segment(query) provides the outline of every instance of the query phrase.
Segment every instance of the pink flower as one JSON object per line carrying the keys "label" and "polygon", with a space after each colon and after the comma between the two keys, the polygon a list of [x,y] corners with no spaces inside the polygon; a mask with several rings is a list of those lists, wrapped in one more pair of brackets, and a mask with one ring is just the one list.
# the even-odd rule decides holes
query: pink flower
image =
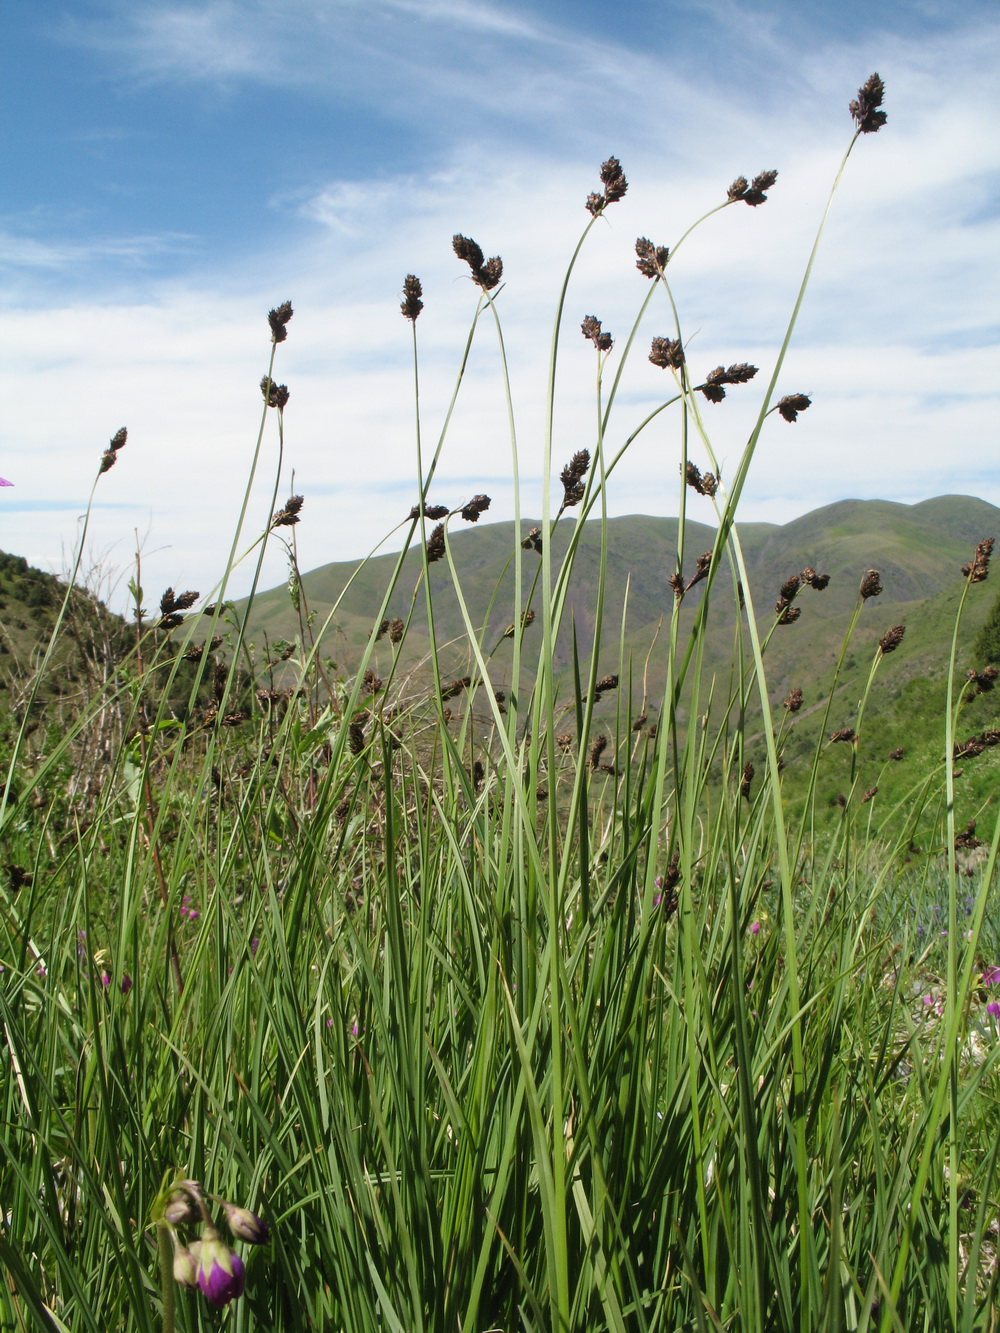
{"label": "pink flower", "polygon": [[120,985],[121,994],[128,994],[132,988],[134,982],[128,973],[124,973]]}
{"label": "pink flower", "polygon": [[110,985],[112,979],[111,974],[107,971],[102,971],[100,978],[102,986],[106,988]]}
{"label": "pink flower", "polygon": [[995,1017],[1000,1016],[1000,1002],[996,1001],[990,1001],[986,1007],[988,1013]]}
{"label": "pink flower", "polygon": [[241,1296],[245,1283],[245,1267],[239,1255],[225,1244],[214,1230],[207,1227],[197,1251],[197,1268],[196,1277],[198,1285],[208,1301],[218,1308]]}
{"label": "pink flower", "polygon": [[0,487],[9,487],[13,486],[13,483],[1,477],[0,478]]}
{"label": "pink flower", "polygon": [[760,932],[761,926],[760,922],[756,920],[751,924],[750,929],[751,933],[756,934]]}
{"label": "pink flower", "polygon": [[987,966],[982,973],[982,980],[985,985],[1000,985],[1000,967],[996,966]]}

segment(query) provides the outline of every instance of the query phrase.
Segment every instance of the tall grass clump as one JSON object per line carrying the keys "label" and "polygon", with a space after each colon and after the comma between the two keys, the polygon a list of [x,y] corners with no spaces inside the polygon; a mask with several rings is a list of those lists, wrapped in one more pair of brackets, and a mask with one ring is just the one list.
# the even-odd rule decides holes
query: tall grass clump
{"label": "tall grass clump", "polygon": [[[298,568],[294,539],[303,497],[280,498],[286,388],[275,379],[293,311],[288,301],[272,310],[260,432],[225,574],[210,597],[168,589],[151,612],[136,574],[134,619],[110,638],[87,701],[71,711],[41,700],[68,622],[61,612],[28,698],[6,724],[0,1012],[4,1051],[0,1148],[0,1327],[53,1330],[253,1329],[412,1333],[728,1330],[970,1330],[996,1327],[999,965],[994,885],[1000,824],[982,838],[956,815],[955,767],[997,742],[1000,731],[958,742],[962,708],[986,675],[965,679],[954,647],[941,703],[939,761],[872,830],[877,791],[858,756],[870,690],[904,632],[888,627],[875,653],[854,728],[833,728],[832,697],[857,622],[881,591],[877,570],[858,570],[859,591],[811,757],[789,784],[782,753],[803,704],[800,687],[781,700],[768,685],[768,649],[825,581],[813,568],[788,573],[773,611],[756,607],[735,515],[764,432],[792,427],[811,399],[783,381],[783,362],[808,285],[815,245],[770,371],[743,362],[694,374],[670,278],[687,238],[636,241],[636,267],[648,286],[620,348],[593,315],[582,320],[596,369],[595,435],[566,461],[555,453],[557,374],[577,258],[596,224],[629,188],[619,161],[609,157],[558,294],[549,365],[539,522],[525,519],[499,294],[503,263],[463,235],[453,245],[471,278],[474,307],[449,409],[433,430],[420,412],[419,279],[406,276],[401,311],[412,335],[417,498],[404,529],[421,562],[407,617],[390,614],[405,551],[349,672],[331,665]],[[452,530],[489,509],[485,494],[456,509],[435,502],[434,478],[465,371],[483,338],[496,339],[508,407],[517,535],[485,620],[467,600]],[[631,444],[659,416],[676,421],[680,519],[673,602],[645,661],[633,660],[624,617],[606,607],[608,485]],[[256,590],[267,543],[285,542],[299,627],[295,642],[263,643],[252,629],[253,602],[225,600],[234,565],[250,560]],[[764,381],[753,431],[725,484],[712,443],[708,406]],[[666,377],[662,405],[638,423],[616,401],[646,318],[658,328],[647,355]],[[815,240],[857,140],[884,125],[882,81],[873,74],[850,105],[855,126]],[[599,573],[584,617],[568,593],[588,517],[601,533]],[[732,669],[724,679],[703,671],[706,628],[720,616],[732,627]],[[735,180],[717,209],[764,204],[778,172]],[[694,497],[716,516],[711,550],[688,550],[683,519]],[[269,458],[276,423],[273,502],[252,536],[251,485]],[[465,630],[458,644],[435,633],[435,602],[455,598]],[[964,572],[963,608],[988,573],[991,542],[983,540]],[[818,800],[819,776],[838,763],[845,778],[833,813]],[[107,472],[126,441],[120,430],[100,463]],[[646,689],[652,662],[667,684],[657,698]]]}

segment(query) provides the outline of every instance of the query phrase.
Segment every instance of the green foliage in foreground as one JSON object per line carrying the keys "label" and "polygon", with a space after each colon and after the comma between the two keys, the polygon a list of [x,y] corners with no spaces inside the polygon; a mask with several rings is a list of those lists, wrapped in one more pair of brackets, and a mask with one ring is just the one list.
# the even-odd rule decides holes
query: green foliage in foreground
{"label": "green foliage in foreground", "polygon": [[[751,598],[739,612],[735,585],[750,589],[734,507],[770,406],[788,335],[730,490],[713,494],[718,525],[707,564],[678,552],[681,585],[699,568],[702,598],[691,615],[680,596],[654,650],[663,685],[654,723],[634,724],[646,666],[634,667],[624,628],[605,617],[606,526],[592,607],[594,651],[554,667],[554,643],[571,629],[567,593],[576,547],[557,559],[545,537],[568,506],[591,512],[611,470],[606,347],[595,337],[601,412],[593,458],[571,460],[558,513],[544,497],[541,551],[512,546],[516,590],[524,561],[539,578],[509,603],[511,671],[501,699],[489,668],[493,642],[470,617],[445,529],[418,537],[433,687],[416,690],[398,667],[408,630],[389,630],[390,664],[374,673],[375,632],[355,675],[333,678],[301,634],[291,692],[250,657],[238,625],[231,653],[199,647],[167,608],[116,649],[101,689],[57,727],[32,731],[40,684],[9,724],[7,781],[0,807],[7,862],[0,930],[3,1133],[0,1137],[0,1327],[50,1330],[245,1330],[437,1333],[729,1330],[974,1330],[990,1327],[997,1300],[1000,935],[992,894],[1000,835],[956,825],[955,730],[969,691],[956,667],[962,616],[981,590],[963,583],[939,700],[940,760],[902,792],[874,830],[861,767],[872,692],[889,648],[866,648],[855,741],[844,739],[844,804],[833,826],[817,819],[830,720],[792,766],[778,763],[794,714],[773,708],[767,677],[777,622],[760,631]],[[221,1314],[173,1282],[164,1201],[178,1174],[267,1218],[271,1240],[244,1253],[247,1291]],[[432,598],[453,586],[472,663],[466,678],[442,678]],[[689,437],[715,459],[678,347],[656,338],[653,351],[673,374],[684,469]],[[725,679],[705,675],[704,647],[715,606],[727,606],[733,653]],[[472,329],[495,320],[495,262],[458,237],[481,289]],[[875,595],[870,580],[854,600],[825,699],[836,701],[863,608]],[[623,188],[612,159],[588,205],[596,220]],[[878,128],[880,86],[868,80],[855,113],[860,130]],[[670,294],[659,251],[645,241],[649,296]],[[284,427],[272,352],[256,468],[271,410]],[[273,344],[283,341],[290,306],[270,312]],[[173,706],[181,671],[192,671],[183,707]],[[105,472],[127,440],[119,431],[101,463]],[[437,465],[417,457],[420,494]],[[920,855],[911,846],[917,825],[933,835]],[[54,621],[57,646],[70,597]]]}

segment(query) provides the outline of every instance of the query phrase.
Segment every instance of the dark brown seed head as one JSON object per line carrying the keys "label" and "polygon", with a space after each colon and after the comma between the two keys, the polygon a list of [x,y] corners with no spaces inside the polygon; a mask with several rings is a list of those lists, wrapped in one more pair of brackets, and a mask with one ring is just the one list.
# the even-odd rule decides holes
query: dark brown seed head
{"label": "dark brown seed head", "polygon": [[542,550],[541,531],[539,527],[532,527],[527,536],[521,543],[522,548],[526,550],[532,549],[541,555]]}
{"label": "dark brown seed head", "polygon": [[389,628],[389,622],[388,618],[383,618],[376,633],[376,642],[380,641],[386,634]]}
{"label": "dark brown seed head", "polygon": [[862,797],[862,803],[866,803],[871,801],[878,791],[878,786],[876,785],[866,791]]}
{"label": "dark brown seed head", "polygon": [[595,217],[602,213],[606,206],[623,198],[628,187],[619,159],[612,157],[601,164],[600,175],[604,190],[602,194],[590,194],[586,201],[587,210]]}
{"label": "dark brown seed head", "polygon": [[356,718],[349,723],[348,734],[348,743],[351,753],[356,755],[362,752],[365,747],[365,735],[364,720]]}
{"label": "dark brown seed head", "polygon": [[556,743],[559,748],[564,751],[568,751],[572,749],[574,745],[574,737],[571,732],[557,734],[555,738]]}
{"label": "dark brown seed head", "polygon": [[102,455],[99,470],[100,475],[106,472],[117,462],[117,453],[112,449],[107,449]]}
{"label": "dark brown seed head", "polygon": [[422,287],[419,279],[415,275],[409,274],[404,278],[403,291],[403,297],[400,308],[404,317],[414,323],[423,309],[422,292]]}
{"label": "dark brown seed head", "polygon": [[602,733],[595,738],[590,747],[588,754],[588,763],[592,769],[598,769],[602,755],[607,745],[607,737]]}
{"label": "dark brown seed head", "polygon": [[889,752],[888,757],[891,760],[897,762],[902,760],[906,751],[903,747],[899,747]]}
{"label": "dark brown seed head", "polygon": [[730,202],[742,201],[753,207],[758,206],[767,200],[766,191],[770,189],[777,180],[778,172],[774,170],[768,170],[757,174],[749,184],[744,176],[740,176],[735,179],[727,192],[727,197]]}
{"label": "dark brown seed head", "polygon": [[588,450],[584,449],[576,452],[568,463],[561,471],[560,477],[564,490],[562,508],[572,507],[582,500],[585,490],[583,480],[590,466],[590,455]]}
{"label": "dark brown seed head", "polygon": [[875,133],[888,121],[886,113],[878,109],[881,105],[884,97],[884,84],[878,74],[874,72],[859,89],[857,99],[850,102],[849,109],[860,133]]}
{"label": "dark brown seed head", "polygon": [[804,394],[791,394],[780,399],[777,405],[778,412],[786,421],[792,423],[796,421],[799,413],[805,411],[811,405],[811,398]]}
{"label": "dark brown seed head", "polygon": [[287,325],[294,312],[290,301],[287,300],[268,312],[268,320],[272,336],[272,342],[277,343],[283,342],[287,337]]}
{"label": "dark brown seed head", "polygon": [[847,801],[846,795],[842,792],[837,794],[836,801],[841,809],[846,809]]}
{"label": "dark brown seed head", "polygon": [[405,630],[405,625],[403,620],[399,617],[393,617],[389,623],[388,631],[391,644],[397,644],[402,640]]}
{"label": "dark brown seed head", "polygon": [[971,669],[966,672],[966,678],[972,691],[973,696],[987,693],[993,689],[1000,670],[994,665],[988,665],[981,673]]}
{"label": "dark brown seed head", "polygon": [[703,495],[707,494],[700,470],[693,462],[688,461],[686,467],[686,478],[687,484],[699,494]]}
{"label": "dark brown seed head", "polygon": [[828,586],[830,579],[829,574],[817,574],[813,567],[807,566],[802,572],[801,577],[802,583],[811,586],[814,590],[819,591],[824,589]]}
{"label": "dark brown seed head", "polygon": [[697,557],[696,562],[695,572],[683,587],[685,593],[707,576],[711,566],[712,552],[708,551]]}
{"label": "dark brown seed head", "polygon": [[161,617],[160,628],[169,629],[181,623],[181,617],[176,613],[188,610],[201,595],[196,591],[190,590],[180,594],[175,594],[173,588],[168,588],[161,597],[160,606]]}
{"label": "dark brown seed head", "polygon": [[628,187],[620,162],[617,158],[611,157],[602,164],[600,171],[601,180],[605,188],[605,196],[608,203],[617,202],[625,195]]}
{"label": "dark brown seed head", "polygon": [[883,589],[879,577],[879,571],[871,569],[866,572],[862,580],[859,591],[862,599],[866,600],[872,597],[880,595]]}
{"label": "dark brown seed head", "polygon": [[453,238],[453,250],[457,258],[466,262],[475,274],[477,270],[481,270],[485,260],[483,251],[473,239],[457,233]]}
{"label": "dark brown seed head", "polygon": [[490,496],[483,494],[476,494],[461,510],[461,517],[468,522],[475,523],[483,512],[489,509],[491,502]]}
{"label": "dark brown seed head", "polygon": [[755,772],[754,765],[748,760],[744,765],[741,776],[740,783],[740,795],[749,800],[751,792],[751,785]]}
{"label": "dark brown seed head", "polygon": [[122,426],[111,439],[109,443],[109,449],[116,452],[124,446],[127,440],[127,429]]}
{"label": "dark brown seed head", "polygon": [[603,677],[596,682],[594,691],[595,699],[599,698],[604,693],[617,689],[619,681],[618,674],[610,674]]}
{"label": "dark brown seed head", "polygon": [[483,268],[483,277],[482,286],[487,290],[492,290],[500,283],[503,273],[503,265],[500,256],[494,256],[487,260]]}
{"label": "dark brown seed head", "polygon": [[683,597],[685,590],[685,585],[683,577],[680,571],[675,571],[670,577],[668,581],[674,592],[675,597],[678,601]]}
{"label": "dark brown seed head", "polygon": [[456,679],[441,688],[441,697],[442,701],[453,698],[460,694],[467,689],[471,681],[471,677],[467,675]]}
{"label": "dark brown seed head", "polygon": [[272,528],[296,525],[300,521],[299,514],[304,503],[304,497],[300,495],[291,495],[281,510],[276,511],[272,519]]}
{"label": "dark brown seed head", "polygon": [[9,863],[7,867],[8,880],[11,892],[16,894],[24,887],[30,887],[33,883],[33,874],[20,864]]}
{"label": "dark brown seed head", "polygon": [[382,680],[373,669],[369,668],[364,671],[362,684],[363,692],[369,694],[375,694],[381,690],[383,686]]}
{"label": "dark brown seed head", "polygon": [[213,680],[212,684],[213,694],[217,702],[221,702],[225,692],[225,688],[228,675],[228,666],[224,660],[219,659],[214,663],[213,672]]}
{"label": "dark brown seed head", "polygon": [[798,592],[800,587],[800,579],[798,575],[792,575],[782,583],[779,592],[779,602],[789,603],[794,599]]}
{"label": "dark brown seed head", "polygon": [[[446,505],[429,505],[424,507],[423,511],[425,516],[434,521],[442,519],[448,515],[451,511]],[[408,517],[412,520],[419,518],[421,510],[419,505],[412,506]]]}
{"label": "dark brown seed head", "polygon": [[472,780],[474,789],[477,793],[481,787],[485,777],[485,771],[483,763],[479,760],[475,760],[473,765],[472,774]]}
{"label": "dark brown seed head", "polygon": [[844,727],[833,732],[830,737],[830,742],[853,742],[856,738],[856,733],[854,729],[849,727]]}
{"label": "dark brown seed head", "polygon": [[426,542],[426,552],[428,563],[433,563],[442,559],[446,552],[444,534],[444,525],[439,523],[432,531]]}
{"label": "dark brown seed head", "polygon": [[601,321],[593,316],[586,316],[582,322],[581,329],[584,337],[590,340],[599,351],[606,352],[610,351],[613,345],[613,340],[611,335],[602,331]]}
{"label": "dark brown seed head", "polygon": [[486,262],[481,249],[475,241],[457,233],[453,238],[453,250],[458,258],[465,261],[470,267],[473,280],[484,290],[489,291],[496,287],[501,280],[503,268],[501,259],[495,256]]}
{"label": "dark brown seed head", "polygon": [[971,850],[983,845],[982,841],[975,836],[976,822],[974,819],[968,822],[965,830],[956,836],[954,845],[957,850]]}
{"label": "dark brown seed head", "polygon": [[789,625],[794,623],[801,617],[801,608],[796,606],[790,605],[780,601],[776,604],[775,609],[777,616],[777,624],[782,625]]}
{"label": "dark brown seed head", "polygon": [[746,383],[758,373],[758,368],[747,363],[734,363],[727,368],[722,366],[717,367],[706,376],[703,384],[696,386],[710,402],[721,402],[726,397],[724,385]]}
{"label": "dark brown seed head", "polygon": [[883,655],[893,651],[900,645],[905,633],[905,626],[901,624],[893,627],[886,631],[880,639],[878,644]]}
{"label": "dark brown seed head", "polygon": [[784,701],[784,706],[787,711],[791,713],[795,713],[799,711],[803,703],[803,693],[801,689],[796,686],[789,694]]}
{"label": "dark brown seed head", "polygon": [[995,541],[993,537],[982,540],[977,544],[973,561],[963,564],[961,573],[972,583],[984,582],[988,577],[989,563]]}
{"label": "dark brown seed head", "polygon": [[640,714],[632,724],[632,730],[636,732],[641,731],[647,720],[647,714]]}
{"label": "dark brown seed head", "polygon": [[684,352],[680,340],[661,337],[653,337],[649,359],[653,364],[661,368],[680,369],[684,363]]}
{"label": "dark brown seed head", "polygon": [[669,259],[669,251],[667,247],[657,247],[647,238],[641,237],[636,239],[635,248],[637,269],[643,276],[651,280],[660,277]]}
{"label": "dark brown seed head", "polygon": [[286,406],[290,396],[290,392],[286,385],[274,383],[267,375],[260,380],[260,387],[267,406],[282,409]]}

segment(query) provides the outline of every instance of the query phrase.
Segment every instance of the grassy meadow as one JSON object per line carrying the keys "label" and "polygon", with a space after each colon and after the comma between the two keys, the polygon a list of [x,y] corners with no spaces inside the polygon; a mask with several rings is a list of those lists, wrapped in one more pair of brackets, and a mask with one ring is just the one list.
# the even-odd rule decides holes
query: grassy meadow
{"label": "grassy meadow", "polygon": [[[439,508],[433,479],[449,427],[419,413],[421,284],[405,277],[400,331],[413,342],[415,502],[400,555],[360,563],[328,599],[294,559],[302,497],[284,498],[282,343],[296,332],[289,302],[269,312],[261,425],[226,567],[211,593],[144,594],[136,572],[132,620],[119,621],[71,582],[57,593],[8,557],[0,595],[39,611],[40,646],[14,636],[17,671],[0,662],[2,725],[0,1330],[143,1333],[220,1328],[297,1333],[630,1333],[993,1329],[998,1327],[1000,926],[993,667],[977,658],[991,613],[989,514],[936,499],[894,530],[893,567],[916,599],[905,633],[880,610],[884,577],[856,541],[855,510],[837,511],[829,531],[855,576],[829,584],[807,530],[776,553],[765,525],[737,523],[739,499],[760,439],[795,426],[810,400],[782,374],[813,258],[769,369],[739,363],[695,376],[669,278],[689,236],[637,241],[636,322],[616,341],[587,316],[594,361],[594,439],[569,459],[552,456],[558,347],[581,336],[573,267],[594,226],[628,188],[618,161],[607,160],[563,280],[554,314],[542,494],[521,495],[511,404],[515,522],[474,527],[490,500]],[[666,536],[647,525],[624,540],[605,510],[616,462],[653,419],[675,421],[680,516]],[[483,340],[503,350],[502,264],[459,235],[453,248],[472,278],[468,343],[457,351],[455,391]],[[727,393],[758,395],[758,419],[731,474],[720,481],[710,412]],[[663,371],[663,405],[639,423],[615,402],[628,359],[647,355]],[[855,124],[823,220],[851,154],[884,124],[881,80],[872,75],[850,106]],[[667,540],[674,555],[642,614],[629,608],[628,567]],[[281,594],[256,593],[265,545],[285,542],[292,575]],[[776,172],[735,181],[715,209],[764,206]],[[238,559],[255,569],[253,597],[234,604],[226,589]],[[129,456],[123,429],[101,457],[94,490]],[[250,485],[273,465],[274,504],[255,517]],[[955,548],[925,540],[930,520],[952,523]],[[351,651],[326,649],[331,625]]]}

